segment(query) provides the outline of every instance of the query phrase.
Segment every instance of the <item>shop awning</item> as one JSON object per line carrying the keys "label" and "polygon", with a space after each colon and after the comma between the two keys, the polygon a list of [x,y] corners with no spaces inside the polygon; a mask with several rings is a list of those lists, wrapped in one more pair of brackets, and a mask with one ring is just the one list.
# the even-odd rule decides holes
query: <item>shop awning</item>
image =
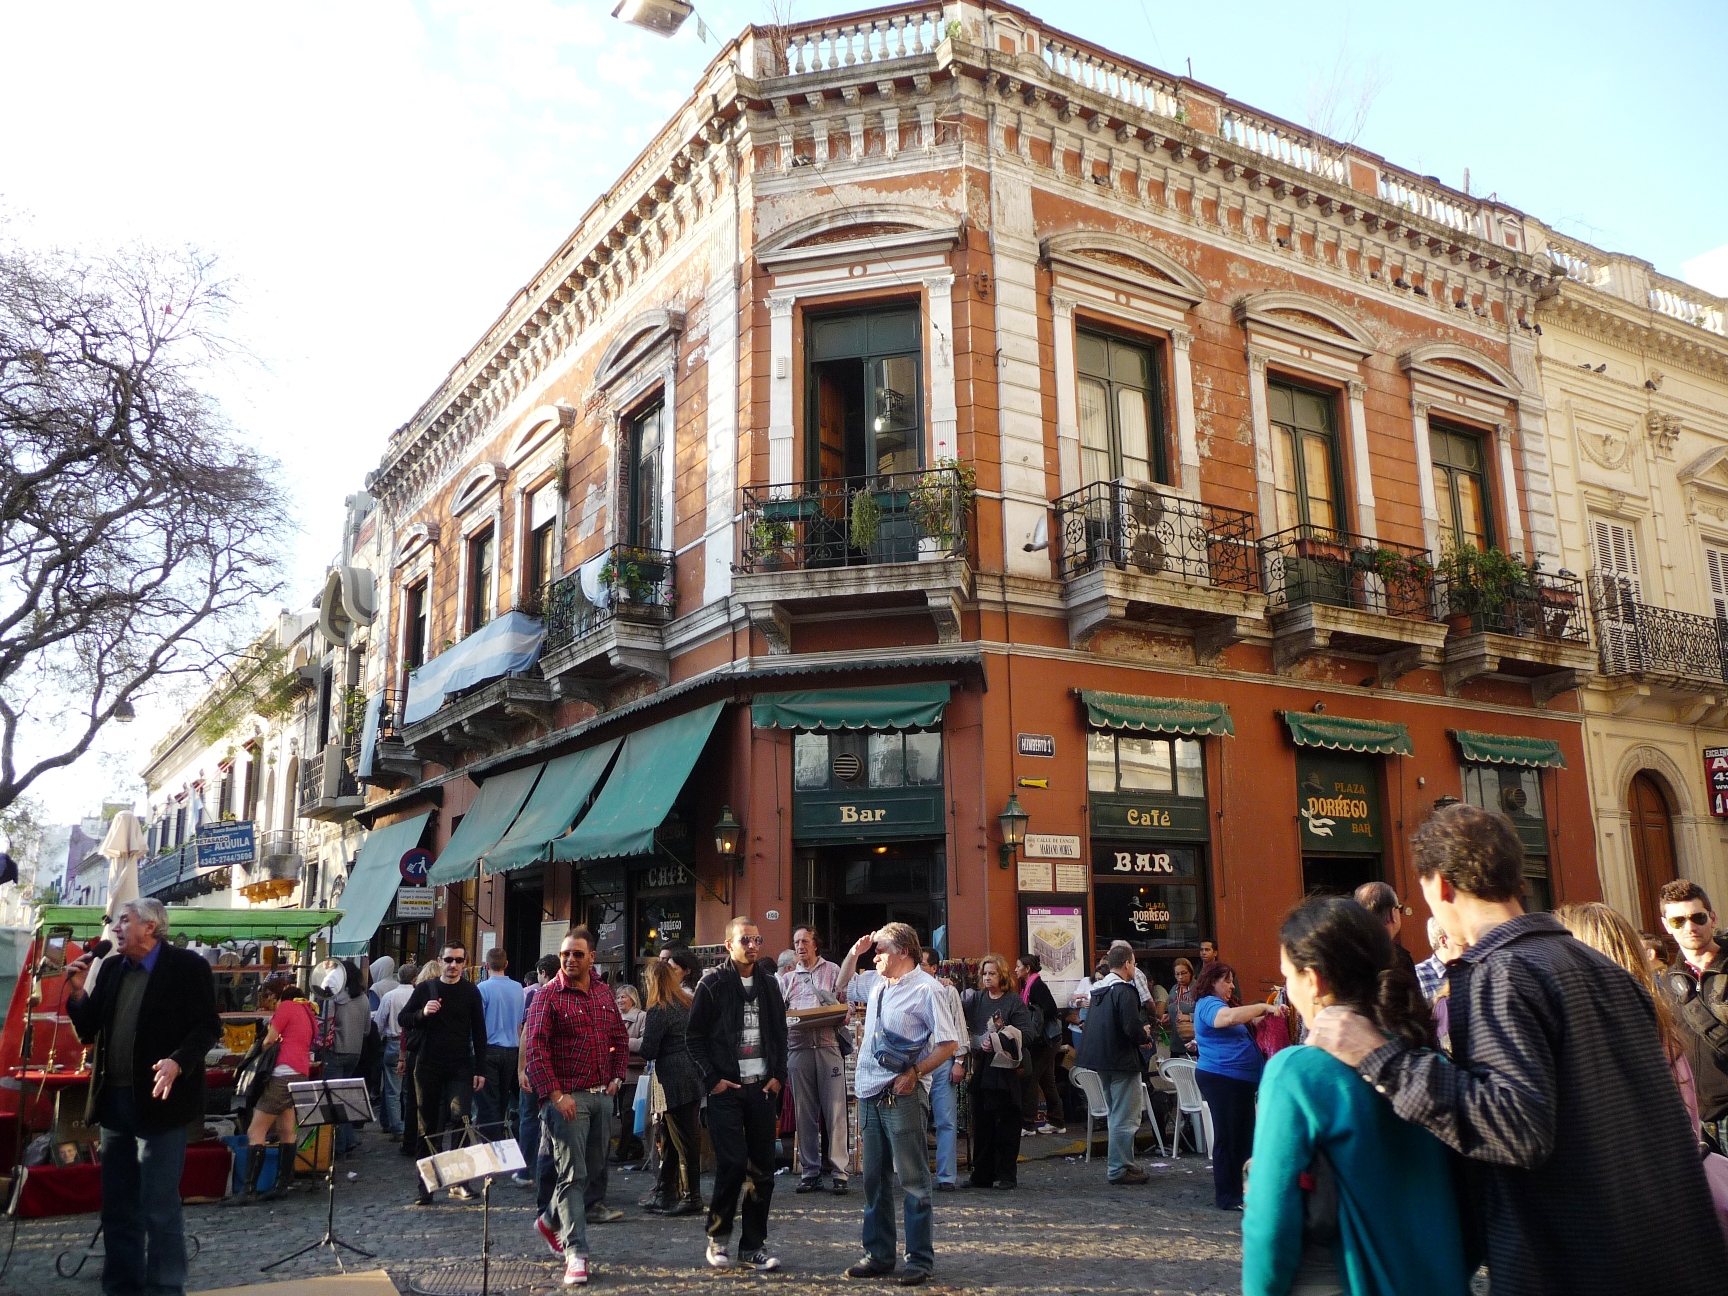
{"label": "shop awning", "polygon": [[483,856],[484,866],[489,875],[524,867],[547,858],[548,845],[566,833],[607,768],[621,740],[613,739],[591,748],[562,756],[546,763],[540,779],[507,834]]}
{"label": "shop awning", "polygon": [[1453,730],[1451,733],[1458,745],[1463,759],[1468,762],[1502,764],[1543,768],[1566,768],[1566,763],[1557,741],[1517,735],[1504,735],[1475,731]]}
{"label": "shop awning", "polygon": [[446,885],[477,876],[479,858],[497,844],[511,827],[545,766],[532,765],[490,777],[483,782],[471,807],[461,818],[449,842],[428,871],[427,882],[431,885]]}
{"label": "shop awning", "polygon": [[938,724],[951,695],[951,685],[945,681],[880,687],[799,691],[757,695],[751,708],[754,727],[811,730],[875,729],[879,730],[928,728]]}
{"label": "shop awning", "polygon": [[1399,723],[1351,718],[1305,712],[1283,711],[1282,715],[1296,745],[1366,753],[1411,756],[1414,750],[1406,725]]}
{"label": "shop awning", "polygon": [[331,937],[331,953],[338,957],[365,953],[374,934],[402,880],[399,867],[402,855],[417,845],[430,816],[428,812],[372,831],[365,840],[351,869],[342,897],[344,916]]}
{"label": "shop awning", "polygon": [[[344,918],[343,910],[243,909],[171,905],[167,907],[170,935],[207,945],[227,940],[283,940],[295,947],[303,947],[317,932]],[[73,938],[81,940],[101,934],[106,912],[102,906],[46,906],[36,910],[38,933],[70,927]]]}
{"label": "shop awning", "polygon": [[1194,735],[1233,736],[1235,728],[1226,704],[1190,699],[1142,696],[1078,689],[1078,695],[1086,707],[1090,726],[1100,728]]}
{"label": "shop awning", "polygon": [[562,862],[652,854],[655,833],[687,780],[725,704],[718,702],[628,735],[598,799],[572,833],[551,843],[551,859]]}

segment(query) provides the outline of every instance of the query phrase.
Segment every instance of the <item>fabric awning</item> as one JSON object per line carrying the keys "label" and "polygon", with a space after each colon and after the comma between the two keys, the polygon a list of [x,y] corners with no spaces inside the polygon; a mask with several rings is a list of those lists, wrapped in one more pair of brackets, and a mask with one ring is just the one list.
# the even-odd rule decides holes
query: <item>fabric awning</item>
{"label": "fabric awning", "polygon": [[718,702],[628,735],[598,799],[573,832],[550,843],[553,861],[568,862],[653,853],[654,835],[689,776],[725,704]]}
{"label": "fabric awning", "polygon": [[951,685],[945,681],[880,687],[800,691],[757,695],[751,708],[754,727],[811,730],[875,729],[879,730],[928,728],[938,724],[951,695]]}
{"label": "fabric awning", "polygon": [[498,677],[525,671],[538,657],[545,635],[543,621],[514,610],[496,618],[484,627],[431,659],[411,673],[403,719],[405,726],[414,724],[434,714],[442,706],[446,695]]}
{"label": "fabric awning", "polygon": [[1475,731],[1453,730],[1451,734],[1457,743],[1463,759],[1470,762],[1502,764],[1543,768],[1566,768],[1566,763],[1557,741],[1517,735],[1504,735]]}
{"label": "fabric awning", "polygon": [[399,867],[402,855],[417,846],[431,812],[427,812],[372,831],[365,840],[352,867],[341,899],[345,915],[332,934],[330,952],[339,957],[365,953],[374,934],[402,880]]}
{"label": "fabric awning", "polygon": [[1306,712],[1282,711],[1295,745],[1366,753],[1411,756],[1414,750],[1406,725],[1399,723],[1342,717]]}
{"label": "fabric awning", "polygon": [[497,844],[511,827],[545,766],[532,765],[490,777],[483,782],[475,799],[428,873],[427,882],[431,885],[446,885],[477,876],[479,858]]}
{"label": "fabric awning", "polygon": [[547,761],[540,779],[507,834],[481,857],[487,873],[494,874],[524,867],[547,858],[547,847],[568,830],[607,768],[622,739],[612,739],[596,746]]}
{"label": "fabric awning", "polygon": [[[283,940],[295,947],[305,946],[316,933],[343,919],[344,910],[262,909],[167,905],[169,934],[204,944],[215,944],[225,940]],[[100,935],[108,916],[102,906],[47,906],[36,909],[36,929],[40,934],[61,927],[70,928],[74,939],[82,940]]]}
{"label": "fabric awning", "polygon": [[1194,735],[1234,736],[1234,728],[1228,705],[1192,699],[1143,696],[1078,689],[1078,694],[1086,707],[1089,725],[1100,728]]}

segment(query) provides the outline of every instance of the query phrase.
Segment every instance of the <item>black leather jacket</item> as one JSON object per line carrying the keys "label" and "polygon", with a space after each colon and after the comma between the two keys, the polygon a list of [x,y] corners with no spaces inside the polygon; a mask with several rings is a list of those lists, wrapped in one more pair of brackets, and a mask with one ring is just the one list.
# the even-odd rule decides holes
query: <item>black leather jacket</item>
{"label": "black leather jacket", "polygon": [[[685,1034],[690,1057],[702,1079],[704,1092],[710,1092],[721,1078],[740,1083],[738,1048],[743,1027],[744,995],[741,978],[734,963],[729,960],[719,969],[703,977],[696,987]],[[759,1005],[759,1021],[767,1079],[777,1080],[783,1088],[787,1075],[787,1023],[773,959],[762,959],[756,966],[753,979]]]}

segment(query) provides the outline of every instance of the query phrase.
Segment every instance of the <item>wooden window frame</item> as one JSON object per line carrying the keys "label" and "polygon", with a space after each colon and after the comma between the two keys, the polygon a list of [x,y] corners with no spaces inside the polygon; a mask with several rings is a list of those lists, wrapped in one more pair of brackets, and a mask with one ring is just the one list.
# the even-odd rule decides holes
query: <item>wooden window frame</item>
{"label": "wooden window frame", "polygon": [[[1148,412],[1147,425],[1150,482],[1158,485],[1172,486],[1165,414],[1164,345],[1160,340],[1131,333],[1078,316],[1074,326],[1076,406],[1080,382],[1088,378],[1105,383],[1109,396],[1106,409],[1111,475],[1107,480],[1124,479],[1122,441],[1115,393],[1118,388],[1143,391]],[[1142,350],[1147,356],[1151,386],[1145,389],[1134,388],[1109,376],[1090,373],[1084,368],[1081,359],[1081,338],[1090,336],[1111,344]],[[1085,448],[1082,444],[1082,484],[1086,486],[1084,467]]]}
{"label": "wooden window frame", "polygon": [[[1272,435],[1273,472],[1272,493],[1275,508],[1278,492],[1276,473],[1276,441],[1280,429],[1289,426],[1295,442],[1292,466],[1297,484],[1298,517],[1291,525],[1309,527],[1320,526],[1309,517],[1311,496],[1307,486],[1307,471],[1298,438],[1314,432],[1282,423],[1272,412],[1274,389],[1283,388],[1323,399],[1329,414],[1329,426],[1326,432],[1331,448],[1330,455],[1335,521],[1329,529],[1337,532],[1356,533],[1346,481],[1344,437],[1340,433],[1339,402],[1344,393],[1336,388],[1305,381],[1282,370],[1275,372],[1268,370],[1265,380],[1268,426]],[[1275,513],[1270,521],[1277,530],[1284,530]]]}

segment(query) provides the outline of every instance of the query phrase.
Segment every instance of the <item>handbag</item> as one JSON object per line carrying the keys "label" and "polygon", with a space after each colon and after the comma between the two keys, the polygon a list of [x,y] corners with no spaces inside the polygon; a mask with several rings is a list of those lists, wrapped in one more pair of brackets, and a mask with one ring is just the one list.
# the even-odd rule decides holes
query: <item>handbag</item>
{"label": "handbag", "polygon": [[230,1110],[237,1113],[255,1107],[268,1083],[277,1064],[280,1050],[280,1041],[265,1048],[261,1038],[253,1044],[236,1071],[235,1083]]}
{"label": "handbag", "polygon": [[1339,1239],[1339,1200],[1335,1171],[1325,1153],[1316,1148],[1310,1167],[1298,1177],[1298,1184],[1303,1192],[1303,1217],[1302,1236],[1305,1245],[1330,1246]]}

